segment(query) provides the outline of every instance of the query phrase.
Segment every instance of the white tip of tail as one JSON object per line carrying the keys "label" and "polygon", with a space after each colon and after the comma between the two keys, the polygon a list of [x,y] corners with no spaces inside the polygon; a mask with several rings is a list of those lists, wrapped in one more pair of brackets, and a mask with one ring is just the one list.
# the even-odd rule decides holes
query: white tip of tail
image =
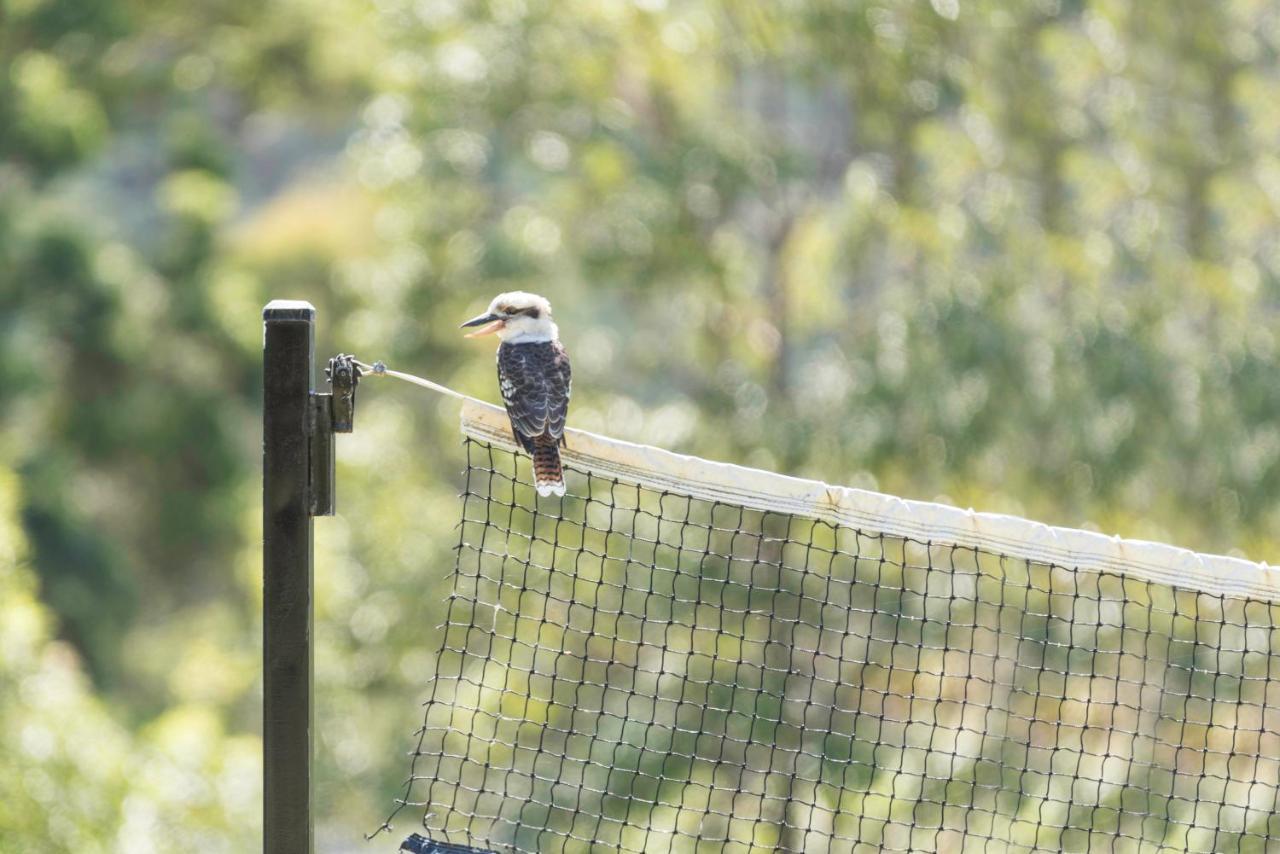
{"label": "white tip of tail", "polygon": [[566,492],[564,481],[558,482],[541,482],[536,484],[536,490],[538,495],[544,497],[553,495],[560,496],[564,496]]}

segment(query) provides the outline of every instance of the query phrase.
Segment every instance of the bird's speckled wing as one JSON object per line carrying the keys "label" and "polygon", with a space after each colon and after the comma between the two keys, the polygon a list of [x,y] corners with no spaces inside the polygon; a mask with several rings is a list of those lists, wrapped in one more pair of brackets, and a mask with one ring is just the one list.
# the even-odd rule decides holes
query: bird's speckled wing
{"label": "bird's speckled wing", "polygon": [[525,449],[531,453],[536,439],[547,438],[562,443],[571,389],[571,371],[568,356],[559,341],[504,344],[499,347],[497,359],[500,391],[516,438]]}

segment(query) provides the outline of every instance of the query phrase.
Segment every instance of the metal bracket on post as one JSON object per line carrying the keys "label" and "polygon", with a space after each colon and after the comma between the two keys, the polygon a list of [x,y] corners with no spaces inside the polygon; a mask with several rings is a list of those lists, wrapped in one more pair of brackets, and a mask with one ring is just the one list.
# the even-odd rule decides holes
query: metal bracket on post
{"label": "metal bracket on post", "polygon": [[361,374],[352,355],[339,354],[329,360],[326,373],[331,392],[312,392],[308,423],[311,442],[310,475],[311,516],[329,516],[335,513],[335,433],[349,433],[353,431],[356,390]]}
{"label": "metal bracket on post", "polygon": [[353,431],[356,391],[362,372],[356,364],[354,355],[340,354],[329,360],[326,375],[331,385],[333,398],[332,404],[333,432],[348,433]]}

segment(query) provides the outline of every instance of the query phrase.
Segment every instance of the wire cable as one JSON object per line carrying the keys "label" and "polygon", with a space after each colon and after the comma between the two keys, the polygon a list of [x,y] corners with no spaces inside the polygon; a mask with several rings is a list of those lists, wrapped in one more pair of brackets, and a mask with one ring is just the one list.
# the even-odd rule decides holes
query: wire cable
{"label": "wire cable", "polygon": [[353,359],[352,361],[361,371],[363,375],[367,376],[395,378],[464,401],[475,401],[476,399],[443,385],[416,375],[390,369],[381,360],[375,361],[372,365]]}

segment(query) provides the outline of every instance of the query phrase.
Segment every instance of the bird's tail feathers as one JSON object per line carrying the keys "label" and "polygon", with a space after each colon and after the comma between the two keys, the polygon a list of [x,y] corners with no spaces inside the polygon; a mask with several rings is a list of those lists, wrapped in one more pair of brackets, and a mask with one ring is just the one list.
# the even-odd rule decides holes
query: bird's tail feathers
{"label": "bird's tail feathers", "polygon": [[533,448],[532,455],[536,491],[539,496],[563,496],[566,490],[558,446],[554,440],[536,440]]}

